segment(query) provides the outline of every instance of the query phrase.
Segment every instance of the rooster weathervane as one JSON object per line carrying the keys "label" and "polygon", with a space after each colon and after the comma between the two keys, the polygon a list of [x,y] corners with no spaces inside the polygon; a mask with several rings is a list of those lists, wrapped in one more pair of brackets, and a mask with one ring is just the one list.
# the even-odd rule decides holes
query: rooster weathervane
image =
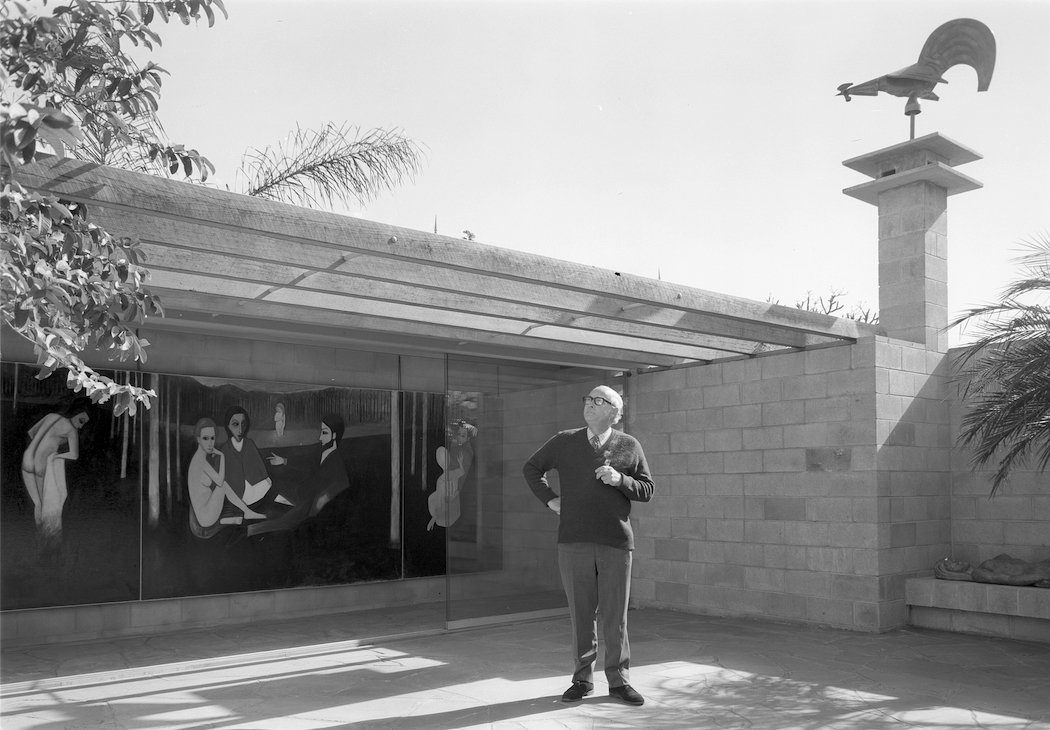
{"label": "rooster weathervane", "polygon": [[877,96],[880,91],[893,95],[908,98],[904,114],[910,118],[911,139],[915,138],[915,116],[921,112],[918,99],[939,100],[933,89],[939,83],[948,83],[942,76],[948,69],[959,64],[970,65],[978,74],[978,91],[986,91],[989,87],[995,64],[996,48],[994,36],[987,26],[976,20],[963,18],[949,21],[934,30],[925,43],[916,63],[899,70],[857,85],[848,83],[838,86],[838,92],[848,103],[852,96]]}

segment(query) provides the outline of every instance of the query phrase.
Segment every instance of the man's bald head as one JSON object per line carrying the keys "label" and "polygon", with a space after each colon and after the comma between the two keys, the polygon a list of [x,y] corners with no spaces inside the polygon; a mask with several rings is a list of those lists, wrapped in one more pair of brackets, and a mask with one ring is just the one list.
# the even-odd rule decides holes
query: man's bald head
{"label": "man's bald head", "polygon": [[623,401],[621,396],[614,390],[607,386],[602,385],[596,387],[590,392],[589,396],[593,398],[598,397],[602,398],[609,403],[601,409],[615,410],[615,412],[609,414],[609,425],[619,422],[623,413]]}

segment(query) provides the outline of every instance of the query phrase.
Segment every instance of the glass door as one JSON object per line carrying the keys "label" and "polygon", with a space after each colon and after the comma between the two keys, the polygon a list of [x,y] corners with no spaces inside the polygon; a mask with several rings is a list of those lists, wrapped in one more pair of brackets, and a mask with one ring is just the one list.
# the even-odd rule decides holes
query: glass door
{"label": "glass door", "polygon": [[[446,501],[444,526],[447,562],[447,625],[451,629],[568,614],[557,565],[558,517],[535,497],[522,477],[522,467],[529,456],[557,431],[582,425],[580,398],[597,382],[613,382],[610,373],[574,368],[499,364],[449,359],[443,486]],[[557,491],[557,472],[547,475]]]}

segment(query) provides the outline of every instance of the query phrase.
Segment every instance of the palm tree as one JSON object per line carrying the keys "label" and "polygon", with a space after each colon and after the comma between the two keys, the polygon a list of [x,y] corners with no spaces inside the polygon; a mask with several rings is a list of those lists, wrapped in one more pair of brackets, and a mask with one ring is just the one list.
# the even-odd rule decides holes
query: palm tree
{"label": "palm tree", "polygon": [[1041,235],[1026,243],[1027,252],[1018,259],[1022,272],[1021,277],[1004,291],[999,302],[972,309],[957,319],[952,325],[973,324],[980,336],[961,358],[955,377],[961,384],[961,395],[968,405],[958,440],[959,445],[973,449],[972,466],[974,470],[994,461],[997,467],[992,480],[992,496],[1007,481],[1012,470],[1033,463],[1042,472],[1050,463],[1050,236]]}

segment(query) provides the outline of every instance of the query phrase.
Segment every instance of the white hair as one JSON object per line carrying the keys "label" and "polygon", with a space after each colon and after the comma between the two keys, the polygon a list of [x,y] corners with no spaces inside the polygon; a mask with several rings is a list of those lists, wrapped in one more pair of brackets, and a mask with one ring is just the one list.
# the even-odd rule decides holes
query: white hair
{"label": "white hair", "polygon": [[609,386],[601,385],[596,387],[592,390],[598,390],[606,394],[610,394],[612,397],[605,398],[616,406],[617,412],[615,417],[612,423],[615,424],[621,420],[624,412],[624,402],[622,396]]}

